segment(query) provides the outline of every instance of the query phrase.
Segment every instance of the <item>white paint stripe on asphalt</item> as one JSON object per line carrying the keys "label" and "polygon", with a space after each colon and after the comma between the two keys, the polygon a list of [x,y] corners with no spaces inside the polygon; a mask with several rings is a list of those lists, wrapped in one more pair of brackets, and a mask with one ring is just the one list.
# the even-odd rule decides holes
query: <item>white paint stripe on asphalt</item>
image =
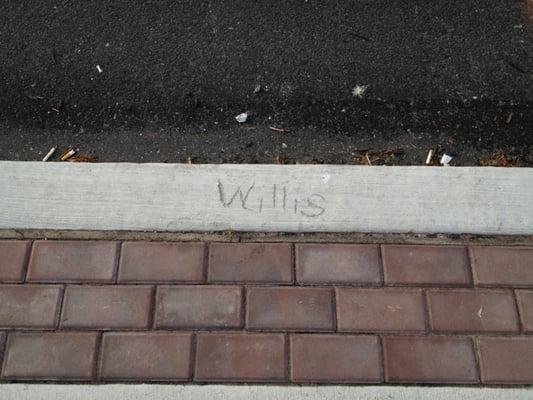
{"label": "white paint stripe on asphalt", "polygon": [[529,388],[478,388],[456,387],[412,387],[390,386],[329,386],[301,387],[291,386],[287,387],[275,386],[245,385],[238,386],[228,385],[153,385],[131,384],[87,385],[39,384],[5,384],[0,386],[0,399],[5,400],[119,400],[123,399],[132,400],[168,400],[172,399],[189,400],[257,400],[261,399],[278,400],[294,400],[298,399],[313,400],[329,399],[334,400],[425,400],[429,399],[436,400],[502,400],[524,400],[533,398],[533,390]]}
{"label": "white paint stripe on asphalt", "polygon": [[151,231],[224,231],[337,232],[519,234],[533,234],[533,169],[524,168],[428,167],[385,167],[306,165],[225,165],[135,164],[122,163],[92,164],[25,162],[0,162],[0,228],[31,229]]}

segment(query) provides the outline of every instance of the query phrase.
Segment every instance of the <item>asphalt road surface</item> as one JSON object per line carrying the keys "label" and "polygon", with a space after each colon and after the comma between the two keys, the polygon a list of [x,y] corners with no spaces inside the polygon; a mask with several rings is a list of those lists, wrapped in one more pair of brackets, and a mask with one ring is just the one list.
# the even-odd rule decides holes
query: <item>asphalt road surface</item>
{"label": "asphalt road surface", "polygon": [[[72,145],[102,161],[225,162],[304,162],[357,163],[363,153],[394,149],[394,157],[374,156],[373,163],[422,164],[430,147],[453,155],[455,165],[477,165],[481,159],[500,152],[515,165],[533,165],[533,37],[528,28],[526,7],[516,0],[267,0],[170,0],[144,1],[4,0],[0,5],[0,159],[39,160],[56,143],[62,151]],[[234,116],[247,110],[248,122],[239,125]]]}

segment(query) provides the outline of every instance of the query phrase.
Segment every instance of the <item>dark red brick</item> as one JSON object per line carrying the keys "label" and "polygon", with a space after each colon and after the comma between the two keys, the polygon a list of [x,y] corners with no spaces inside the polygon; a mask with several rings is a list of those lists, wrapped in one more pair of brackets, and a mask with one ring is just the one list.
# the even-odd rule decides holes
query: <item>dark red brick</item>
{"label": "dark red brick", "polygon": [[332,297],[332,291],[324,288],[266,288],[254,287],[248,289],[246,325],[250,329],[278,330],[299,331],[312,330],[316,331],[333,330],[334,324]]}
{"label": "dark red brick", "polygon": [[34,282],[113,282],[118,255],[118,243],[112,242],[68,241],[35,241],[30,259],[27,280]]}
{"label": "dark red brick", "polygon": [[516,293],[517,299],[522,325],[524,332],[529,333],[533,333],[533,291],[521,290],[517,290]]}
{"label": "dark red brick", "polygon": [[533,384],[533,337],[499,337],[495,338],[477,338],[479,352],[481,375],[482,383],[499,384]]}
{"label": "dark red brick", "polygon": [[291,244],[285,244],[243,243],[239,244],[223,243],[213,243],[210,248],[208,279],[211,282],[245,282],[292,283],[292,265]]}
{"label": "dark red brick", "polygon": [[145,282],[143,283],[158,282],[203,282],[204,275],[205,243],[166,243],[144,242],[129,242],[122,245],[121,257],[118,276],[118,282],[123,283],[127,282],[134,283]]}
{"label": "dark red brick", "polygon": [[104,330],[119,329],[143,329],[148,327],[150,319],[151,294],[152,288],[148,286],[66,286],[61,323],[61,328],[91,328]]}
{"label": "dark red brick", "polygon": [[198,334],[197,341],[195,376],[196,381],[223,381],[246,382],[273,382],[286,380],[286,373],[285,336],[281,334]]}
{"label": "dark red brick", "polygon": [[460,246],[393,245],[384,245],[383,250],[384,280],[386,284],[417,285],[467,285],[471,283],[468,255],[466,247]]}
{"label": "dark red brick", "polygon": [[341,383],[372,382],[382,382],[380,347],[378,338],[373,336],[327,335],[291,335],[291,380],[295,382],[308,383],[314,382]]}
{"label": "dark red brick", "polygon": [[240,328],[242,324],[242,288],[229,286],[169,286],[167,287],[159,287],[157,291],[155,324],[157,328]]}
{"label": "dark red brick", "polygon": [[418,289],[380,289],[336,288],[336,295],[338,326],[339,331],[365,332],[408,331],[414,332],[426,330],[424,297],[422,291]]}
{"label": "dark red brick", "polygon": [[478,375],[472,341],[468,338],[436,336],[432,337],[387,337],[383,339],[386,382],[437,383],[478,383]]}
{"label": "dark red brick", "polygon": [[102,346],[102,354],[100,362],[99,375],[102,379],[112,380],[172,381],[179,381],[188,380],[191,376],[191,353],[192,335],[188,333],[169,333],[161,332],[141,333],[127,332],[125,333],[107,333],[103,335]]}
{"label": "dark red brick", "polygon": [[533,248],[505,247],[481,246],[473,246],[471,249],[472,265],[475,285],[492,286],[533,287]]}
{"label": "dark red brick", "polygon": [[329,283],[342,284],[381,284],[381,262],[379,250],[379,246],[373,245],[327,244],[303,244],[301,245],[296,245],[296,274],[298,283],[315,284]]}
{"label": "dark red brick", "polygon": [[97,333],[10,333],[7,342],[2,378],[22,380],[87,380],[92,379],[95,359],[95,352],[97,337]]}
{"label": "dark red brick", "polygon": [[454,290],[448,289],[436,290],[427,291],[431,330],[438,332],[517,332],[519,328],[517,313],[512,291],[491,289],[484,290],[460,289]]}
{"label": "dark red brick", "polygon": [[0,328],[8,328],[51,329],[56,327],[58,308],[60,298],[62,290],[60,286],[46,285],[0,285]]}
{"label": "dark red brick", "polygon": [[0,282],[22,282],[25,278],[24,273],[30,247],[30,242],[24,241],[0,241]]}

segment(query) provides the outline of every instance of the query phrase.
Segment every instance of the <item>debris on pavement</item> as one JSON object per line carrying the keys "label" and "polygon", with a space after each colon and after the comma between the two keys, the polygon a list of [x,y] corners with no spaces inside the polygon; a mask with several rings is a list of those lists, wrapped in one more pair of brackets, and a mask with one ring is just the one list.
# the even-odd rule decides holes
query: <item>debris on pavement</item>
{"label": "debris on pavement", "polygon": [[514,114],[512,113],[514,112],[510,112],[507,117],[506,119],[506,123],[508,124],[510,123],[512,119]]}
{"label": "debris on pavement", "polygon": [[44,162],[48,161],[56,151],[58,146],[57,145],[52,147],[42,160]]}
{"label": "debris on pavement", "polygon": [[291,132],[288,130],[283,128],[279,128],[272,126],[269,127],[269,129],[278,132]]}
{"label": "debris on pavement", "polygon": [[369,86],[367,85],[359,85],[359,84],[355,86],[352,91],[352,95],[357,98],[362,98]]}
{"label": "debris on pavement", "polygon": [[97,161],[97,157],[91,155],[85,154],[78,154],[68,159],[69,162],[88,163],[92,163]]}
{"label": "debris on pavement", "polygon": [[96,68],[100,74],[101,72],[102,74],[103,70],[100,66],[101,65],[96,65]]}
{"label": "debris on pavement", "polygon": [[451,161],[454,158],[444,153],[441,158],[440,160],[440,164],[444,166],[449,166]]}
{"label": "debris on pavement", "polygon": [[513,165],[506,155],[503,152],[499,151],[484,159],[480,160],[480,166],[501,167],[512,167]]}
{"label": "debris on pavement", "polygon": [[288,145],[286,143],[282,143],[282,148],[286,149],[287,147],[288,149]]}
{"label": "debris on pavement", "polygon": [[62,160],[60,161],[66,161],[68,160],[78,152],[74,149],[69,149],[69,150],[62,154],[60,159]]}
{"label": "debris on pavement", "polygon": [[401,149],[374,150],[358,150],[357,153],[359,153],[358,160],[360,164],[373,165],[394,165],[397,160],[396,156],[403,154],[405,152]]}
{"label": "debris on pavement", "polygon": [[249,116],[247,111],[236,116],[235,119],[240,123],[245,123]]}
{"label": "debris on pavement", "polygon": [[430,149],[428,152],[427,157],[425,163],[426,165],[430,165],[433,157],[434,152],[433,149]]}
{"label": "debris on pavement", "polygon": [[260,93],[262,90],[262,85],[259,84],[255,86],[254,89],[253,93],[256,94]]}

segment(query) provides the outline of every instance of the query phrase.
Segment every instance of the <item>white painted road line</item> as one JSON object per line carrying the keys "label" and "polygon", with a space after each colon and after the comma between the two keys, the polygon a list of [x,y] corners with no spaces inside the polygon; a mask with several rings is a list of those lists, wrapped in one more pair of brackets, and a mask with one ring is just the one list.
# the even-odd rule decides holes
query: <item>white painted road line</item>
{"label": "white painted road line", "polygon": [[292,387],[248,385],[235,386],[231,385],[153,385],[131,384],[90,385],[34,384],[5,384],[0,386],[0,399],[5,400],[119,400],[123,399],[132,400],[168,400],[172,399],[189,400],[252,400],[266,399],[271,400],[294,400],[298,399],[313,400],[329,399],[334,400],[425,400],[429,399],[436,400],[524,400],[533,398],[533,390],[529,388],[478,388],[456,387],[412,387],[390,386],[340,386]]}
{"label": "white painted road line", "polygon": [[207,165],[110,163],[99,164],[0,162],[0,229],[122,230],[129,231],[224,231],[337,232],[527,234],[533,234],[533,169],[524,168],[428,167],[380,167],[312,165]]}

